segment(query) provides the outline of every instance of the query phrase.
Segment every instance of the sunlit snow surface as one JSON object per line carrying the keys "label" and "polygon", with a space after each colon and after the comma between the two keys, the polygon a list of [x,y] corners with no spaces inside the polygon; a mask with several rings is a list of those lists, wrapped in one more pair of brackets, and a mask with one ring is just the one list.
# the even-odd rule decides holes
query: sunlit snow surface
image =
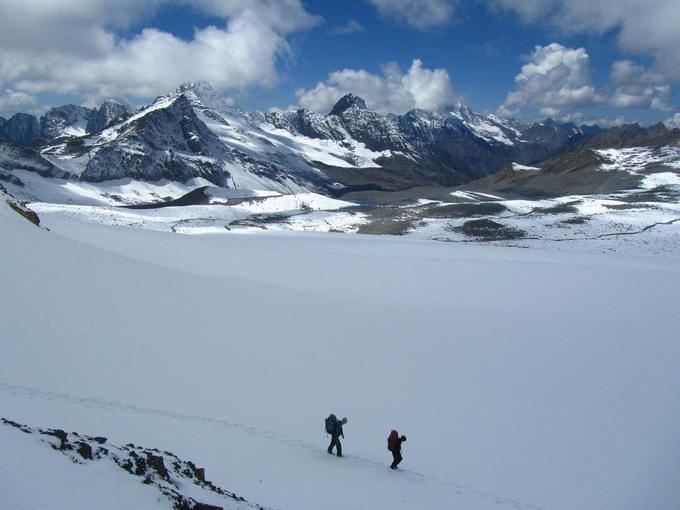
{"label": "sunlit snow surface", "polygon": [[634,173],[638,173],[653,165],[666,165],[670,168],[680,170],[680,147],[669,146],[665,146],[660,148],[641,147],[618,149],[607,149],[594,151],[603,157],[607,162],[601,166],[601,170],[626,170]]}
{"label": "sunlit snow surface", "polygon": [[[260,504],[278,509],[423,508],[586,510],[675,510],[680,499],[677,424],[680,420],[677,293],[680,271],[677,262],[661,258],[562,253],[365,236],[286,233],[188,236],[75,221],[59,215],[43,214],[46,230],[38,229],[10,210],[0,201],[3,349],[0,364],[0,406],[3,416],[38,427],[56,427],[109,438],[114,444],[134,443],[169,451],[205,466],[210,479]],[[81,471],[66,466],[57,452],[22,447],[19,438],[0,433],[8,480],[23,480],[2,495],[11,508],[86,508],[77,491],[96,499],[86,507],[106,508],[113,488],[126,508],[157,508],[141,487],[99,471]],[[323,419],[330,411],[347,417],[344,460],[327,455]],[[402,472],[390,472],[385,440],[392,427],[407,435]],[[54,484],[31,483],[35,471],[53,473]],[[67,486],[72,491],[62,500],[54,500]]]}

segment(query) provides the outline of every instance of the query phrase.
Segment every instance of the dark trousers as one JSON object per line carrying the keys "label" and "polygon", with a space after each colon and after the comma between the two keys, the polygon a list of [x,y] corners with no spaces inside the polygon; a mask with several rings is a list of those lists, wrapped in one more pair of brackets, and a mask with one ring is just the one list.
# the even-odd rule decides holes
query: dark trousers
{"label": "dark trousers", "polygon": [[342,446],[338,435],[332,435],[332,439],[330,444],[327,450],[329,452],[327,453],[332,453],[333,448],[336,447],[337,452],[337,456],[341,457],[342,455]]}
{"label": "dark trousers", "polygon": [[403,459],[400,450],[392,450],[393,460],[393,462],[390,467],[395,470],[399,464]]}

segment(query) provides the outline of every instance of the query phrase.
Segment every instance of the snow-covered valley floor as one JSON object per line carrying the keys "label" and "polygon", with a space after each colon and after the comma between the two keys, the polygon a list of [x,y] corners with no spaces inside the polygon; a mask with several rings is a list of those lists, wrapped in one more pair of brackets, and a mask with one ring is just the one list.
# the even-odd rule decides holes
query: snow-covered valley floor
{"label": "snow-covered valley floor", "polygon": [[[392,234],[422,240],[432,240],[453,243],[478,244],[592,253],[615,253],[635,255],[652,255],[671,258],[680,258],[680,203],[675,196],[666,199],[637,197],[641,192],[600,195],[576,195],[541,200],[509,199],[487,196],[482,199],[461,199],[455,196],[449,201],[420,200],[397,206],[359,206],[350,202],[332,199],[311,193],[250,198],[236,205],[216,204],[134,209],[102,205],[82,205],[35,202],[29,205],[49,225],[69,221],[75,224],[94,223],[184,234],[227,234],[231,232],[254,233],[265,231]],[[672,192],[680,193],[680,184]],[[473,196],[465,191],[458,194]]]}
{"label": "snow-covered valley floor", "polygon": [[[14,171],[21,185],[9,182],[5,185],[17,199],[30,203],[29,207],[40,215],[45,224],[72,222],[76,225],[90,223],[186,234],[206,234],[268,231],[391,234],[422,240],[435,240],[451,243],[478,244],[591,253],[614,253],[679,258],[680,252],[680,164],[674,160],[673,165],[652,170],[639,169],[625,170],[640,178],[639,187],[612,192],[585,195],[573,194],[549,198],[532,198],[459,189],[428,188],[391,193],[377,193],[375,203],[361,195],[347,199],[336,199],[310,192],[284,194],[270,190],[228,189],[215,187],[199,178],[183,184],[164,181],[148,183],[127,179],[96,184],[48,178],[23,170]],[[630,166],[637,161],[637,152],[632,152]],[[611,170],[599,170],[604,175]]]}
{"label": "snow-covered valley floor", "polygon": [[[2,416],[28,425],[105,436],[114,444],[134,443],[171,452],[205,466],[209,479],[261,505],[279,509],[422,509],[427,508],[585,510],[678,510],[680,387],[677,298],[680,270],[675,258],[573,253],[342,234],[270,232],[192,236],[75,220],[59,213],[41,216],[51,231],[36,228],[1,202],[0,207],[2,337],[0,363],[0,406]],[[26,484],[25,475],[38,474],[43,454],[11,456],[22,469],[3,469],[0,484],[7,508],[39,508],[47,486]],[[344,460],[327,455],[323,419],[331,411],[347,418]],[[390,472],[386,438],[392,427],[407,435],[402,472]],[[104,482],[108,470],[98,469],[64,484]],[[168,503],[139,496],[135,508],[169,508]],[[9,446],[20,436],[2,433],[0,440]],[[64,508],[52,499],[49,508]]]}

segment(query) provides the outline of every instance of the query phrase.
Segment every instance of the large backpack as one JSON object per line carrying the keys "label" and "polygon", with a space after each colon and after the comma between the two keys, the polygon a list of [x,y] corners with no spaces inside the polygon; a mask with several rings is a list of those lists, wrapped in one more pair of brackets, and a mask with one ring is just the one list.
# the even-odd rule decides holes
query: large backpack
{"label": "large backpack", "polygon": [[398,433],[396,430],[392,430],[389,436],[388,435],[387,443],[388,449],[389,451],[393,451],[394,449],[398,449],[399,445],[399,438]]}
{"label": "large backpack", "polygon": [[325,420],[325,429],[327,433],[332,435],[334,433],[336,426],[337,422],[337,418],[334,414],[330,414]]}

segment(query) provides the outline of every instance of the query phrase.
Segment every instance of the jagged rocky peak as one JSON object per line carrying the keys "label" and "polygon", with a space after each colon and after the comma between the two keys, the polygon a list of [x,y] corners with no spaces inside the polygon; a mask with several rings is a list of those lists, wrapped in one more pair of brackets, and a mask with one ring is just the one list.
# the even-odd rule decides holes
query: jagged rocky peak
{"label": "jagged rocky peak", "polygon": [[209,138],[214,140],[214,136],[197,117],[188,98],[183,95],[174,97],[170,96],[166,99],[167,105],[161,108],[151,109],[145,115],[134,121],[134,130],[129,136],[142,140],[153,150],[170,148],[177,150],[199,153],[202,151],[201,140]]}
{"label": "jagged rocky peak", "polygon": [[129,121],[118,137],[93,153],[80,177],[84,181],[97,182],[128,177],[143,180],[153,180],[166,179],[183,182],[196,177],[204,177],[219,186],[224,184],[225,175],[222,162],[226,157],[226,151],[217,138],[197,116],[189,100],[184,94],[161,97],[150,107]]}
{"label": "jagged rocky peak", "polygon": [[530,141],[541,144],[560,145],[565,143],[574,136],[582,134],[581,130],[574,123],[561,123],[549,118],[541,122],[534,123],[522,130],[523,136]]}
{"label": "jagged rocky peak", "polygon": [[86,128],[90,118],[95,114],[95,110],[80,106],[71,104],[51,108],[40,120],[41,128],[41,135],[43,139],[49,140],[63,136],[82,136],[86,134]]}
{"label": "jagged rocky peak", "polygon": [[20,146],[27,146],[31,145],[40,139],[41,131],[40,122],[36,116],[24,113],[17,113],[0,126],[0,139],[5,140]]}
{"label": "jagged rocky peak", "polygon": [[347,110],[353,107],[363,110],[367,110],[368,107],[365,101],[360,97],[354,95],[350,93],[342,97],[335,105],[331,111],[329,115],[340,116]]}
{"label": "jagged rocky peak", "polygon": [[127,105],[120,101],[115,99],[107,99],[98,110],[93,113],[88,120],[87,127],[87,133],[96,133],[101,131],[112,125],[120,122],[129,117],[131,109]]}

